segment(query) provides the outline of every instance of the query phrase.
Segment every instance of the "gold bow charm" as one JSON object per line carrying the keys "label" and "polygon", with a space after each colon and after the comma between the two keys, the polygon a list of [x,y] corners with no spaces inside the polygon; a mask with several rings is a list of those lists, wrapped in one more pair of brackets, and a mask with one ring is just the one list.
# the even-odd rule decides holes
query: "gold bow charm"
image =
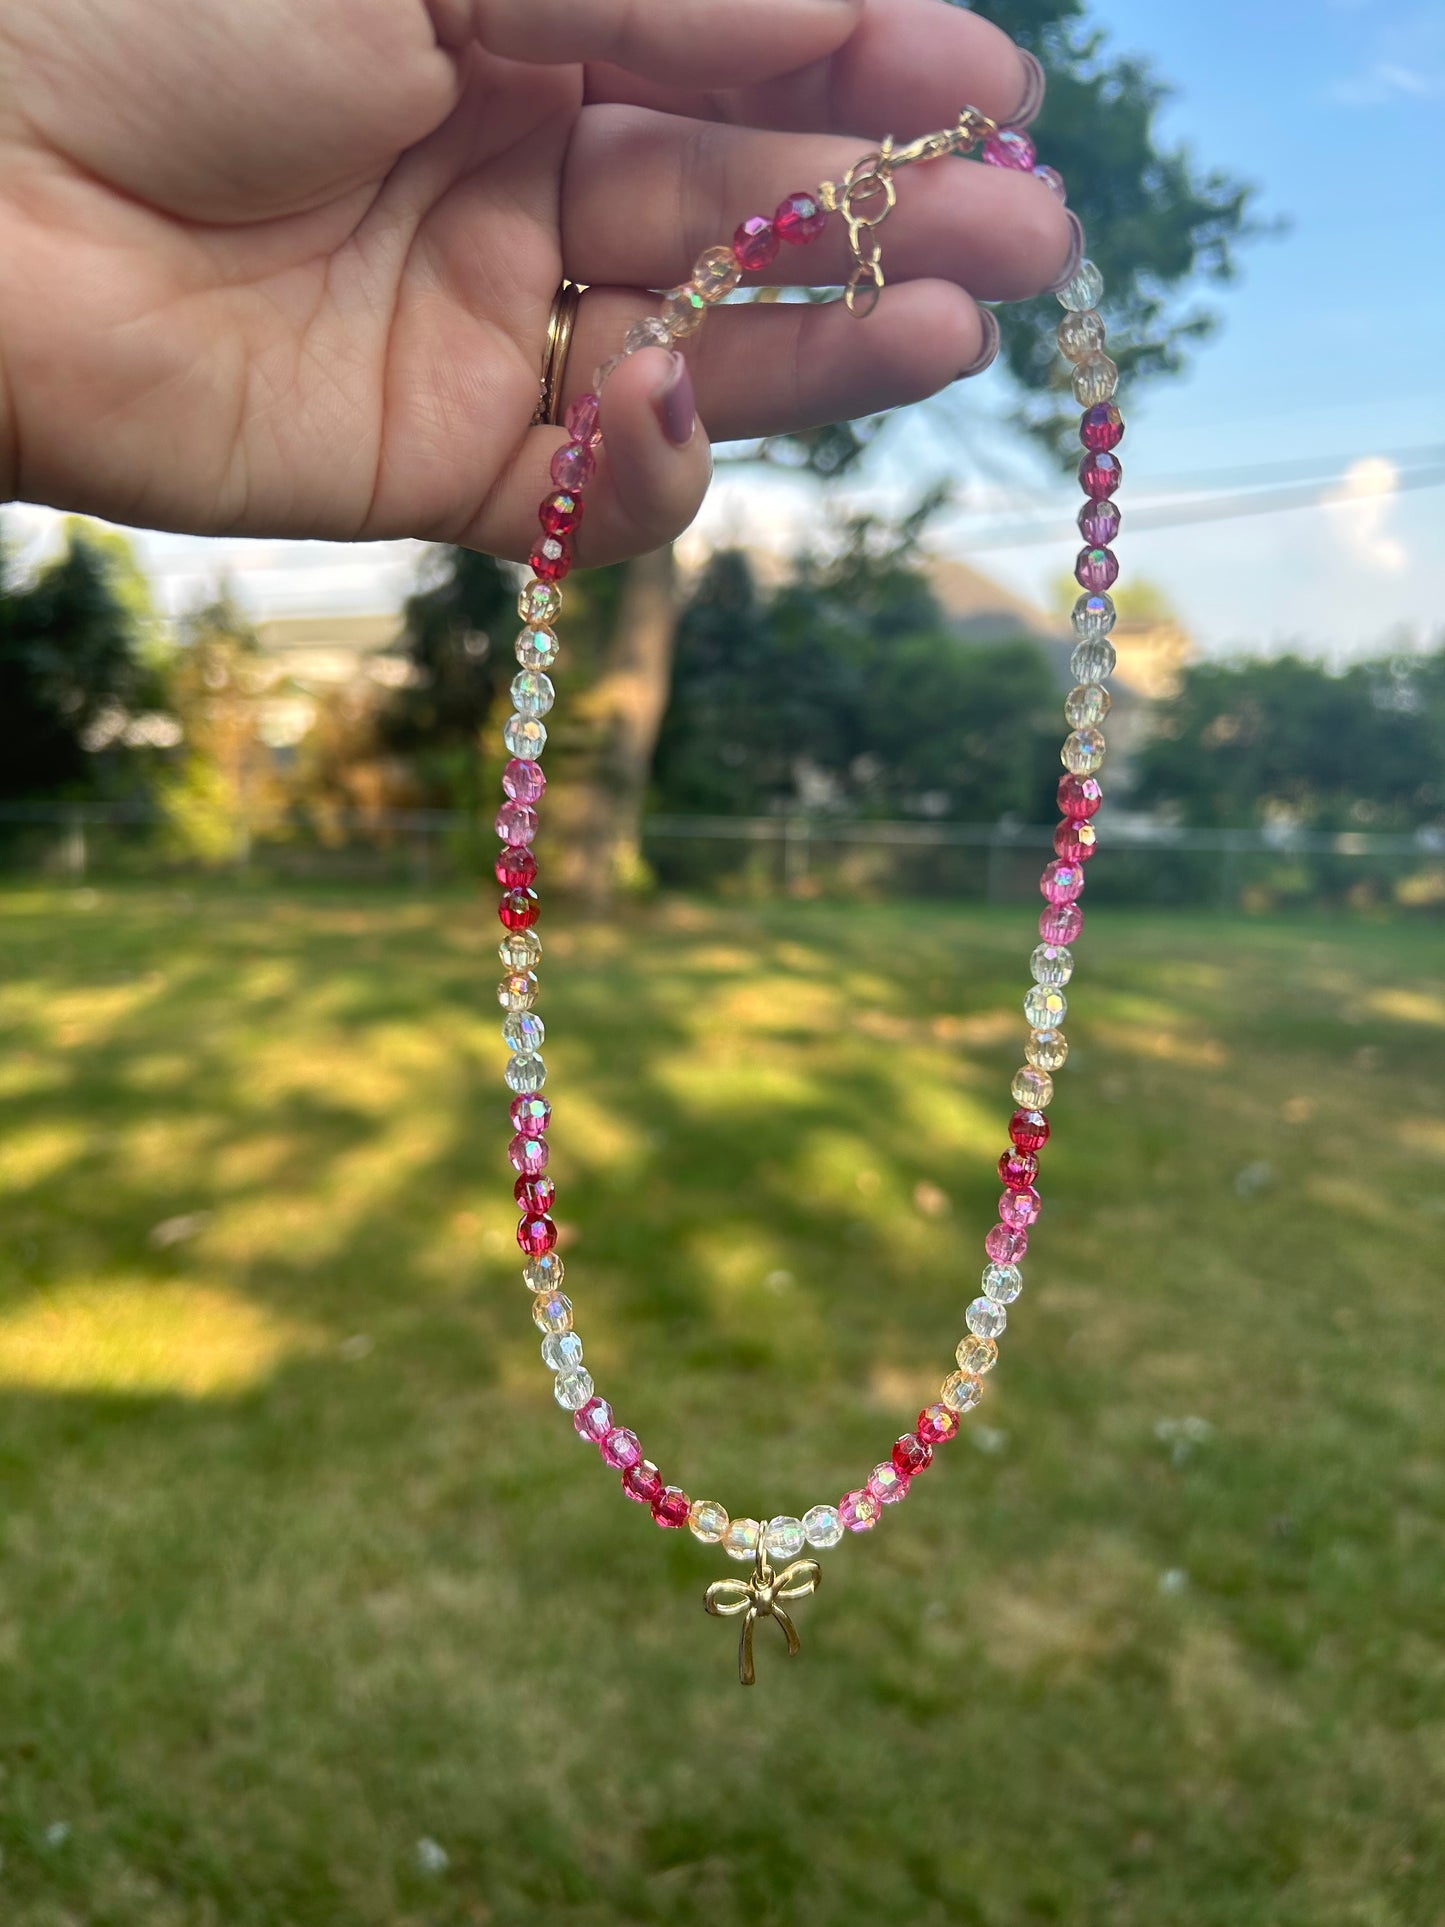
{"label": "gold bow charm", "polygon": [[705,1594],[705,1610],[712,1616],[725,1617],[744,1615],[739,1644],[739,1680],[744,1686],[754,1685],[753,1628],[758,1617],[772,1617],[778,1622],[786,1637],[789,1656],[795,1656],[801,1648],[798,1633],[782,1601],[801,1598],[813,1593],[821,1584],[821,1569],[814,1559],[798,1559],[775,1575],[760,1541],[754,1572],[748,1580],[724,1579],[713,1582]]}

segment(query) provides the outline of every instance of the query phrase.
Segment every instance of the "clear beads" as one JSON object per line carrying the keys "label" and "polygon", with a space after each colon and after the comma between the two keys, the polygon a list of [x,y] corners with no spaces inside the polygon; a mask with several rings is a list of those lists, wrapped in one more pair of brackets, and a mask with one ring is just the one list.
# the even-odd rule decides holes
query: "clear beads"
{"label": "clear beads", "polygon": [[501,1028],[502,1037],[509,1050],[516,1054],[535,1054],[545,1041],[545,1025],[543,1019],[531,1009],[511,1010],[503,1020]]}
{"label": "clear beads", "polygon": [[1052,1077],[1042,1070],[1027,1065],[1015,1072],[1011,1086],[1011,1095],[1022,1108],[1045,1110],[1052,1100],[1054,1089]]}
{"label": "clear beads", "polygon": [[558,1291],[565,1278],[565,1265],[563,1259],[553,1251],[536,1255],[529,1259],[523,1270],[524,1282],[529,1289],[537,1293]]}
{"label": "clear beads", "polygon": [[1022,1292],[1022,1275],[1017,1265],[1009,1263],[992,1263],[985,1268],[982,1277],[983,1293],[992,1301],[1005,1305],[1013,1302]]}
{"label": "clear beads", "polygon": [[828,1549],[839,1544],[843,1536],[844,1528],[837,1507],[821,1504],[809,1508],[803,1516],[801,1523],[807,1544],[816,1549]]}
{"label": "clear beads", "polygon": [[802,1521],[792,1516],[779,1516],[769,1520],[762,1533],[763,1549],[768,1559],[787,1562],[801,1555],[806,1545],[806,1537]]}
{"label": "clear beads", "polygon": [[[1071,618],[1074,633],[1081,642],[1107,637],[1115,627],[1117,613],[1112,598],[1106,593],[1084,594],[1075,603]],[[1077,681],[1099,680],[1098,676],[1086,675],[1070,664]]]}
{"label": "clear beads", "polygon": [[559,652],[559,643],[555,632],[544,624],[535,624],[524,628],[517,636],[514,647],[515,658],[524,670],[543,669],[555,662]]}
{"label": "clear beads", "polygon": [[1039,983],[1034,985],[1024,999],[1024,1015],[1032,1031],[1059,1028],[1067,1016],[1067,1001],[1062,990],[1056,986]]}
{"label": "clear beads", "polygon": [[560,1407],[570,1412],[576,1412],[594,1396],[594,1386],[590,1374],[584,1369],[559,1373],[554,1384],[554,1396]]}
{"label": "clear beads", "polygon": [[547,729],[539,719],[514,713],[504,726],[503,739],[510,754],[522,760],[531,761],[540,757],[547,741]]}
{"label": "clear beads", "polygon": [[1108,690],[1100,683],[1091,681],[1077,685],[1070,691],[1065,703],[1065,716],[1072,729],[1077,730],[1102,724],[1110,712],[1111,700]]}
{"label": "clear beads", "polygon": [[685,285],[670,291],[663,304],[663,317],[671,338],[677,339],[689,337],[697,331],[707,311],[708,303],[700,292],[692,285]]}
{"label": "clear beads", "polygon": [[724,1550],[730,1558],[740,1561],[751,1561],[756,1557],[761,1529],[757,1520],[749,1518],[733,1518],[724,1529],[721,1541]]}
{"label": "clear beads", "polygon": [[[1118,655],[1106,631],[1082,639],[1072,652],[1070,663],[1071,672],[1082,683],[1100,683],[1114,672]],[[1113,627],[1113,601],[1106,596],[1098,599],[1109,603],[1109,630]]]}
{"label": "clear beads", "polygon": [[532,971],[512,972],[499,983],[497,994],[500,1006],[509,1012],[529,1011],[538,993],[538,979]]}
{"label": "clear beads", "polygon": [[510,971],[534,970],[542,955],[542,943],[534,930],[509,930],[499,945],[498,954],[501,961]]}
{"label": "clear beads", "polygon": [[1062,1068],[1068,1058],[1068,1043],[1063,1031],[1055,1029],[1041,1029],[1033,1032],[1025,1048],[1025,1054],[1030,1066],[1046,1073],[1050,1073]]}
{"label": "clear beads", "polygon": [[624,354],[630,354],[649,347],[671,348],[672,334],[667,322],[660,317],[651,316],[634,323],[626,332],[623,343]]}
{"label": "clear beads", "polygon": [[1056,987],[1065,986],[1070,982],[1075,966],[1072,952],[1064,945],[1041,944],[1032,952],[1030,962],[1031,972],[1036,984]]}
{"label": "clear beads", "polygon": [[555,1373],[576,1371],[582,1364],[584,1354],[582,1340],[575,1330],[569,1330],[563,1333],[549,1334],[542,1339],[541,1354],[544,1365]]}
{"label": "clear beads", "polygon": [[987,1297],[980,1297],[970,1302],[965,1315],[965,1323],[970,1333],[982,1339],[995,1340],[1001,1335],[1007,1325],[1007,1312],[1003,1305]]}
{"label": "clear beads", "polygon": [[951,1373],[944,1381],[940,1391],[941,1402],[952,1411],[961,1415],[973,1410],[981,1400],[983,1391],[982,1381],[978,1376],[961,1372]]}
{"label": "clear beads", "polygon": [[1085,727],[1070,734],[1061,749],[1061,761],[1064,767],[1076,775],[1091,775],[1103,766],[1106,753],[1105,736],[1095,727]]}
{"label": "clear beads", "polygon": [[534,579],[523,586],[518,598],[518,613],[524,623],[530,627],[549,625],[554,622],[562,607],[562,594],[554,583]]}
{"label": "clear beads", "polygon": [[1066,310],[1080,312],[1095,309],[1104,292],[1104,284],[1101,272],[1091,260],[1084,260],[1073,277],[1058,293],[1058,300]]}
{"label": "clear beads", "polygon": [[532,1309],[533,1322],[537,1329],[545,1334],[566,1332],[572,1329],[573,1308],[570,1300],[561,1292],[549,1291],[538,1293],[534,1299]]}
{"label": "clear beads", "polygon": [[1076,366],[1072,379],[1073,393],[1080,406],[1087,408],[1110,400],[1118,390],[1119,370],[1113,359],[1099,353]]}
{"label": "clear beads", "polygon": [[555,687],[547,675],[537,670],[523,669],[512,679],[510,687],[511,699],[518,713],[527,718],[538,718],[546,715],[553,707],[555,700]]}
{"label": "clear beads", "polygon": [[725,1508],[717,1502],[697,1499],[690,1507],[688,1521],[689,1529],[702,1544],[715,1544],[720,1542],[730,1523],[729,1516]]}
{"label": "clear beads", "polygon": [[1086,310],[1065,312],[1058,327],[1058,342],[1061,354],[1072,363],[1083,364],[1103,351],[1106,341],[1106,328],[1101,316],[1091,308]]}
{"label": "clear beads", "polygon": [[717,246],[705,250],[696,261],[690,282],[705,303],[712,305],[722,300],[739,286],[742,271],[731,248]]}
{"label": "clear beads", "polygon": [[993,1340],[970,1332],[955,1349],[959,1369],[965,1376],[980,1377],[992,1370],[997,1360],[997,1345]]}
{"label": "clear beads", "polygon": [[518,1093],[534,1092],[542,1088],[546,1080],[546,1071],[544,1061],[534,1053],[524,1052],[511,1057],[504,1072],[504,1079],[509,1089]]}

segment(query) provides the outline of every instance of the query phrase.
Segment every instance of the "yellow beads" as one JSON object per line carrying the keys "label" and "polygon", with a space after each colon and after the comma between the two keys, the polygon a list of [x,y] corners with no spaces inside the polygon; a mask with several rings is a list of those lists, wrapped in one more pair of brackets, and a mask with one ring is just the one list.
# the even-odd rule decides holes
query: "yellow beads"
{"label": "yellow beads", "polygon": [[718,1502],[698,1500],[691,1504],[688,1517],[689,1528],[699,1541],[706,1544],[714,1544],[720,1541],[730,1525],[729,1514]]}
{"label": "yellow beads", "polygon": [[972,1410],[979,1402],[982,1396],[982,1379],[976,1375],[956,1371],[944,1380],[940,1393],[941,1401],[951,1410],[961,1414]]}
{"label": "yellow beads", "polygon": [[1077,730],[1102,724],[1110,713],[1111,699],[1106,688],[1098,683],[1079,684],[1071,690],[1065,702],[1065,714],[1071,728]]}
{"label": "yellow beads", "polygon": [[1090,726],[1074,730],[1065,741],[1061,751],[1061,760],[1065,768],[1077,775],[1095,774],[1104,764],[1106,745],[1102,731]]}
{"label": "yellow beads", "polygon": [[1055,1029],[1033,1031],[1025,1048],[1025,1052],[1029,1065],[1044,1073],[1050,1073],[1062,1068],[1067,1059],[1069,1047],[1064,1032]]}
{"label": "yellow beads", "polygon": [[969,1333],[958,1345],[956,1355],[961,1372],[971,1376],[979,1376],[992,1369],[997,1359],[997,1346],[994,1340]]}
{"label": "yellow beads", "polygon": [[524,623],[534,626],[551,624],[560,612],[562,605],[562,594],[555,584],[535,578],[523,586],[518,599],[518,612]]}
{"label": "yellow beads", "polygon": [[502,1008],[510,1012],[531,1010],[538,993],[538,979],[531,970],[513,971],[498,984],[498,1001]]}
{"label": "yellow beads", "polygon": [[1052,1077],[1042,1070],[1025,1065],[1015,1073],[1011,1087],[1011,1093],[1016,1103],[1023,1108],[1045,1109],[1052,1100],[1054,1089]]}
{"label": "yellow beads", "polygon": [[1095,310],[1088,310],[1065,313],[1058,327],[1058,340],[1061,353],[1068,361],[1082,364],[1102,353],[1106,340],[1106,329],[1102,318]]}
{"label": "yellow beads", "polygon": [[730,247],[716,246],[703,251],[695,263],[690,284],[708,306],[720,301],[737,288],[741,279],[741,269]]}
{"label": "yellow beads", "polygon": [[1097,354],[1077,365],[1072,376],[1072,386],[1075,397],[1081,407],[1090,408],[1111,400],[1118,388],[1119,372],[1117,365],[1107,355]]}
{"label": "yellow beads", "polygon": [[663,304],[663,318],[672,337],[682,338],[693,335],[700,326],[707,311],[708,302],[698,290],[689,284],[673,290],[667,295]]}

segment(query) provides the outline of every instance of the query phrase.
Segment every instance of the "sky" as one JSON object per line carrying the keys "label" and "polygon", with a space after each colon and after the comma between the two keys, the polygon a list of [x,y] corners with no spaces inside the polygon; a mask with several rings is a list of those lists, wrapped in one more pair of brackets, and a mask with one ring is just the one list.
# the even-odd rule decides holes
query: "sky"
{"label": "sky", "polygon": [[[1403,487],[1429,450],[1445,465],[1445,0],[1214,0],[1162,7],[1157,0],[1112,0],[1094,11],[1115,49],[1145,55],[1176,90],[1161,119],[1162,135],[1261,187],[1260,212],[1288,220],[1286,234],[1247,247],[1237,283],[1205,294],[1224,322],[1184,379],[1150,388],[1137,404],[1121,393],[1126,415],[1124,529],[1117,546],[1124,572],[1161,589],[1205,655],[1297,649],[1338,660],[1445,632],[1445,488]],[[396,609],[413,583],[422,548],[413,542],[363,546],[139,535],[138,548],[168,612],[186,606],[225,570],[256,615]],[[1075,495],[1021,451],[1001,497],[996,469],[974,472],[962,509],[940,523],[935,543],[1035,599],[1048,602],[1073,556]],[[818,518],[813,485],[752,470],[718,476],[688,548],[739,538],[790,544]],[[1286,463],[1310,468],[1334,500],[1274,514],[1130,533],[1129,506],[1161,503],[1198,478],[1246,489]],[[852,496],[894,505],[925,476],[948,472],[958,443],[936,410],[897,418]],[[977,383],[950,417],[979,448],[998,448],[1008,389],[997,376]],[[51,536],[48,510],[12,509],[8,526],[36,552]],[[1021,514],[1055,539],[1000,547],[999,536],[1017,535]]]}

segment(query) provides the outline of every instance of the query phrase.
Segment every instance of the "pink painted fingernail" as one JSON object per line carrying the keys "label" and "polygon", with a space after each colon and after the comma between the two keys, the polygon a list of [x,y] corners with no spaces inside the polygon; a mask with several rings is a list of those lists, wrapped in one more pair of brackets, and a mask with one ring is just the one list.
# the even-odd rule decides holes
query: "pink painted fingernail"
{"label": "pink painted fingernail", "polygon": [[997,315],[987,307],[979,309],[983,331],[983,344],[975,362],[963,370],[958,379],[968,379],[983,373],[992,365],[997,358],[1001,348],[1001,331]]}
{"label": "pink painted fingernail", "polygon": [[1012,127],[1026,127],[1036,119],[1044,104],[1047,82],[1044,67],[1032,53],[1020,50],[1020,58],[1026,70],[1026,89],[1020,106],[1004,125]]}
{"label": "pink painted fingernail", "polygon": [[679,447],[686,446],[693,434],[696,422],[696,412],[694,390],[685,357],[674,350],[671,357],[673,366],[669,376],[652,396],[663,431],[669,441]]}
{"label": "pink painted fingernail", "polygon": [[1056,294],[1075,276],[1084,258],[1085,238],[1083,227],[1077,215],[1070,211],[1065,215],[1072,234],[1072,244],[1067,264],[1055,282],[1049,285],[1045,292]]}

